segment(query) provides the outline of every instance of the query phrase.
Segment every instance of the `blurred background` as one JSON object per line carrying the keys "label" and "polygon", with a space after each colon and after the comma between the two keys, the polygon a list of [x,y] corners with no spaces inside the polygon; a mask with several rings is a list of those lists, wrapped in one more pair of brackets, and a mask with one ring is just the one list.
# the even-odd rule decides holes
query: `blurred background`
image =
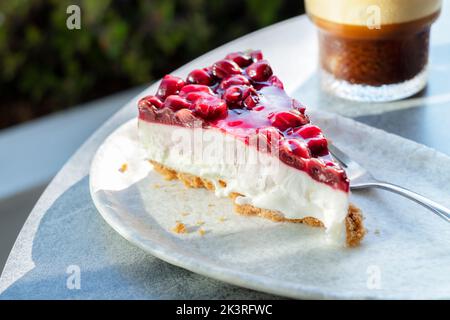
{"label": "blurred background", "polygon": [[[303,1],[298,0],[48,0],[0,0],[0,194],[0,271],[18,233],[30,211],[50,180],[83,142],[108,118],[147,85],[202,54],[250,32],[303,13]],[[66,24],[69,15],[66,11],[70,5],[78,5],[81,10],[81,29],[69,30]]]}
{"label": "blurred background", "polygon": [[[40,116],[141,84],[149,83],[198,56],[222,44],[252,31],[299,14],[303,12],[303,3],[299,0],[108,0],[63,1],[58,0],[11,0],[0,2],[0,90],[2,98],[0,128],[11,126]],[[76,3],[81,9],[81,30],[70,30],[66,27],[67,7]]]}

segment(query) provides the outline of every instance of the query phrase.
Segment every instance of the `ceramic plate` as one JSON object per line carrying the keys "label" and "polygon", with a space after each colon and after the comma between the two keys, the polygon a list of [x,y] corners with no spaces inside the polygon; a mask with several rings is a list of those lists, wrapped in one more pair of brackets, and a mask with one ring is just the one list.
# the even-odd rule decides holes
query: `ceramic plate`
{"label": "ceramic plate", "polygon": [[[107,223],[126,239],[150,253],[170,263],[197,273],[240,286],[293,298],[450,298],[450,226],[420,206],[396,195],[377,190],[354,193],[351,200],[363,210],[368,233],[361,246],[353,249],[338,247],[327,244],[323,230],[297,224],[277,223],[261,218],[239,216],[233,212],[230,199],[217,199],[213,193],[200,189],[187,189],[178,181],[166,181],[153,171],[137,141],[137,120],[132,120],[116,130],[102,145],[93,160],[90,177],[91,193],[96,206]],[[418,144],[344,118],[326,113],[313,112],[312,116],[334,142],[379,177],[411,188],[450,206],[450,158]],[[187,226],[187,234],[177,234],[171,230],[179,220]]]}

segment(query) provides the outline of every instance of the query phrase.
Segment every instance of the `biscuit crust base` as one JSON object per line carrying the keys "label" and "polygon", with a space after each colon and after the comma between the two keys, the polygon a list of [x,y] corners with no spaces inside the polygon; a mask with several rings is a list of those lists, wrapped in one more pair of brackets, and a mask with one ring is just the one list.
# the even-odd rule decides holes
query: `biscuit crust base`
{"label": "biscuit crust base", "polygon": [[[254,216],[258,216],[269,219],[276,222],[284,222],[301,223],[315,227],[324,227],[323,223],[318,219],[311,217],[307,217],[300,219],[291,219],[285,218],[283,214],[277,211],[259,208],[247,204],[243,205],[236,204],[235,199],[241,194],[233,193],[229,197],[233,200],[234,206],[234,210],[241,215]],[[155,171],[159,173],[167,180],[171,180],[178,179],[182,181],[187,188],[205,188],[213,192],[215,188],[212,182],[206,179],[203,179],[197,176],[176,171],[157,162],[151,160],[149,161],[154,167]],[[346,242],[347,246],[352,247],[358,246],[362,240],[366,232],[363,225],[363,217],[360,209],[355,206],[350,204],[345,223],[346,227]],[[220,180],[219,183],[226,187],[226,182]]]}

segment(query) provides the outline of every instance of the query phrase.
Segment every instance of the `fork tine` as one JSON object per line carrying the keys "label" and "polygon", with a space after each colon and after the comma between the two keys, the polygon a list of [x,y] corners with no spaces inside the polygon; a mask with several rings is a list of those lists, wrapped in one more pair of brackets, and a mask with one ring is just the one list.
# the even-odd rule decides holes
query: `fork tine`
{"label": "fork tine", "polygon": [[363,167],[334,145],[329,144],[329,149],[332,155],[341,163],[353,185],[355,182],[355,180],[364,177],[367,179],[373,179],[372,175]]}
{"label": "fork tine", "polygon": [[330,143],[328,147],[333,156],[345,167],[349,167],[348,166],[352,161],[346,154],[334,145]]}

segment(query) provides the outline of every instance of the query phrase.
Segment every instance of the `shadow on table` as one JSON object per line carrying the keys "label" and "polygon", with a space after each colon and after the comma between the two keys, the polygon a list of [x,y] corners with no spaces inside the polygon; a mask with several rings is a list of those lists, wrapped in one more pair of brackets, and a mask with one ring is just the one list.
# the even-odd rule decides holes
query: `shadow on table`
{"label": "shadow on table", "polygon": [[[3,292],[0,299],[187,299],[266,299],[275,297],[266,294],[240,288],[207,278],[169,264],[154,257],[131,245],[108,226],[97,212],[89,194],[89,178],[86,176],[57,199],[44,216],[36,233],[33,245],[32,257],[35,267]],[[73,266],[80,268],[80,289],[68,289],[67,283],[73,273],[68,273]]]}

